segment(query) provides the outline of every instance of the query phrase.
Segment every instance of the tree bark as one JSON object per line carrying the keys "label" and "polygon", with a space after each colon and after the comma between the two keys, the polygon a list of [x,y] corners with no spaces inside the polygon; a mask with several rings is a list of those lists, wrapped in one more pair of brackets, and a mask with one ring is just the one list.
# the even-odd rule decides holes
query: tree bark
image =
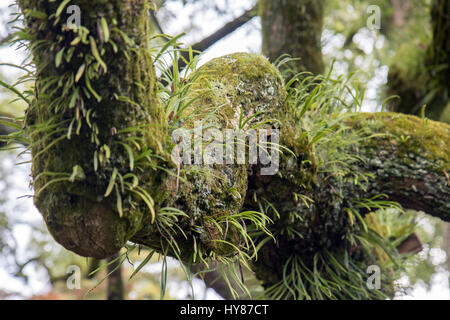
{"label": "tree bark", "polygon": [[294,74],[306,71],[308,71],[316,75],[324,73],[324,65],[322,55],[322,51],[321,38],[323,26],[324,1],[320,0],[289,0],[283,1],[259,0],[259,10],[261,19],[263,40],[262,53],[272,61],[274,61],[284,54],[288,54],[293,58],[297,58],[301,59],[288,64]]}
{"label": "tree bark", "polygon": [[399,95],[399,100],[394,102],[393,111],[416,115],[420,114],[422,106],[426,105],[425,113],[428,118],[438,121],[440,120],[448,104],[450,91],[449,67],[450,63],[450,5],[448,1],[442,0],[434,0],[431,6],[432,42],[426,50],[425,54],[419,55],[423,61],[418,62],[415,68],[418,70],[402,70],[394,66],[390,68],[388,83],[390,94]]}
{"label": "tree bark", "polygon": [[107,300],[125,300],[125,291],[122,276],[122,269],[119,257],[119,254],[116,254],[105,260],[109,263],[114,260],[117,259],[114,263],[108,264],[107,271],[109,275],[107,281]]}

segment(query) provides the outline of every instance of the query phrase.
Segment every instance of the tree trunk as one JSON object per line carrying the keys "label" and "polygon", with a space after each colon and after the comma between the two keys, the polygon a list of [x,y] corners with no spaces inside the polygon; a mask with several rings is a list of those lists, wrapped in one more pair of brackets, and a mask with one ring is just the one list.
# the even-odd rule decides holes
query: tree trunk
{"label": "tree trunk", "polygon": [[121,262],[119,258],[119,254],[116,254],[106,259],[107,263],[113,262],[111,261],[116,260],[116,261],[112,263],[107,266],[107,271],[109,275],[107,281],[107,300],[125,300],[125,290],[122,277],[122,271]]}
{"label": "tree trunk", "polygon": [[393,111],[411,114],[420,114],[422,106],[426,105],[425,114],[428,118],[439,121],[449,103],[450,85],[449,71],[450,59],[450,3],[445,0],[434,0],[431,9],[431,19],[433,39],[425,54],[419,55],[423,61],[419,61],[416,65],[416,70],[402,70],[394,66],[390,68],[388,83],[390,94],[399,95],[399,100],[394,102]]}
{"label": "tree trunk", "polygon": [[269,58],[272,62],[276,60],[284,54],[288,54],[293,58],[297,58],[301,60],[291,62],[289,66],[295,74],[305,71],[308,71],[316,75],[324,73],[324,65],[322,57],[322,51],[321,38],[323,26],[324,4],[324,0],[285,0],[281,1],[263,0],[259,0],[259,10],[261,19],[263,40],[262,49],[263,54]]}

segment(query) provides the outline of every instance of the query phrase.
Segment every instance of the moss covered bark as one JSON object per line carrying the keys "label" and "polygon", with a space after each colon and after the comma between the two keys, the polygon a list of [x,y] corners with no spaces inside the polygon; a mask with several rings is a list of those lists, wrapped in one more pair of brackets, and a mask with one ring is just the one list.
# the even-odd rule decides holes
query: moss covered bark
{"label": "moss covered bark", "polygon": [[[146,36],[148,25],[148,3],[144,1],[71,1],[69,5],[77,5],[81,10],[81,28],[73,29],[67,25],[69,16],[66,12],[67,2],[19,0],[18,3],[24,14],[28,32],[27,38],[36,68],[36,99],[27,112],[26,124],[31,130],[34,187],[36,191],[35,203],[42,214],[52,235],[65,247],[82,255],[102,258],[114,253],[122,247],[139,226],[144,215],[141,210],[129,211],[124,203],[122,213],[112,199],[121,196],[114,193],[109,199],[105,194],[113,177],[127,174],[130,166],[128,152],[122,144],[129,136],[144,135],[130,128],[151,122],[153,126],[148,129],[149,145],[153,152],[161,153],[156,142],[161,141],[163,136],[162,111],[156,99],[155,77]],[[150,189],[154,177],[141,175],[141,183]],[[129,200],[123,195],[123,203]]]}
{"label": "moss covered bark", "polygon": [[[324,268],[318,256],[331,254],[337,256],[348,254],[351,258],[365,265],[376,263],[375,256],[361,253],[356,244],[351,244],[348,235],[362,232],[349,215],[349,211],[359,206],[360,202],[383,194],[387,196],[387,200],[399,203],[406,209],[421,210],[446,221],[450,221],[450,182],[448,175],[450,160],[446,145],[450,138],[450,126],[441,123],[393,113],[367,114],[362,113],[354,115],[349,121],[350,128],[364,131],[361,143],[341,151],[359,156],[362,161],[351,165],[352,174],[341,179],[330,174],[317,172],[310,155],[313,151],[301,144],[296,153],[297,157],[284,158],[278,176],[262,177],[249,175],[249,185],[244,209],[257,210],[259,203],[254,199],[265,199],[276,208],[279,218],[275,219],[275,212],[269,212],[274,216],[275,224],[270,228],[276,238],[275,242],[269,241],[261,248],[258,259],[252,263],[254,270],[267,288],[274,286],[285,278],[291,271],[286,269],[290,259],[297,256],[309,270]],[[354,183],[352,176],[356,173],[368,177],[367,181],[360,183]],[[357,210],[363,215],[375,210],[363,207]],[[392,284],[386,284],[385,288],[392,288]],[[343,298],[351,298],[343,294]]]}
{"label": "moss covered bark", "polygon": [[357,116],[358,122],[355,126],[363,126],[372,127],[374,133],[383,134],[383,136],[372,139],[372,143],[367,144],[361,149],[361,153],[365,160],[364,170],[373,174],[375,177],[368,188],[368,194],[375,194],[386,193],[390,199],[399,203],[405,208],[421,211],[431,214],[445,221],[450,221],[450,181],[448,175],[450,168],[450,158],[448,150],[448,142],[450,138],[450,128],[445,124],[409,116],[402,116],[392,113],[388,113],[381,116],[365,114],[362,119]]}
{"label": "moss covered bark", "polygon": [[[281,119],[285,117],[285,102],[286,94],[283,81],[275,67],[264,57],[254,54],[236,53],[211,60],[186,80],[190,83],[188,99],[196,99],[181,115],[180,128],[189,130],[202,128],[203,134],[212,129],[218,130],[229,129],[237,133],[246,131],[251,127],[268,119]],[[233,164],[181,163],[179,168],[173,170],[174,174],[165,181],[163,188],[168,196],[161,206],[176,208],[188,214],[180,219],[179,223],[184,233],[179,232],[171,235],[183,248],[180,253],[185,261],[199,261],[191,247],[198,246],[203,256],[229,255],[242,245],[243,239],[232,226],[226,218],[240,213],[247,191],[247,164],[237,164],[237,152],[234,152]],[[161,249],[161,234],[156,231],[152,225],[144,226],[131,240]],[[244,119],[253,118],[242,129],[239,124],[240,118]],[[265,127],[280,127],[280,121],[271,121]],[[217,221],[221,221],[218,228]],[[225,240],[230,244],[223,244]]]}

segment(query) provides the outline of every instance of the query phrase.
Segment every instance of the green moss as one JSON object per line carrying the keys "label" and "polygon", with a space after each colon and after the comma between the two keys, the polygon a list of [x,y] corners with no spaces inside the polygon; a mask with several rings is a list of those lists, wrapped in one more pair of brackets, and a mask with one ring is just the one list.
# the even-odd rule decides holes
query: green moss
{"label": "green moss", "polygon": [[[447,124],[413,116],[391,113],[369,114],[364,113],[355,115],[355,119],[358,123],[358,127],[366,127],[374,133],[386,135],[381,139],[388,141],[398,149],[401,154],[413,154],[424,158],[438,164],[438,168],[446,170],[450,170],[450,154],[448,151],[448,141],[450,141],[450,130]],[[374,144],[378,143],[379,139],[373,139]]]}
{"label": "green moss", "polygon": [[[243,120],[255,114],[260,113],[242,130],[246,130],[252,126],[264,120],[272,118],[279,119],[284,107],[284,101],[286,94],[283,81],[275,67],[260,55],[243,53],[238,53],[217,58],[212,60],[203,66],[190,77],[189,99],[196,98],[195,102],[182,114],[182,128],[193,128],[197,121],[201,121],[204,126],[214,126],[219,129],[239,129],[239,119],[242,113]],[[204,252],[214,251],[218,255],[228,255],[236,250],[233,247],[220,241],[225,240],[239,247],[242,240],[233,226],[222,226],[220,231],[212,220],[220,220],[223,215],[230,216],[240,212],[247,191],[247,165],[218,165],[186,166],[181,167],[181,177],[177,191],[177,177],[168,180],[166,187],[171,195],[167,205],[179,208],[190,215],[186,225],[196,226],[198,241],[205,247]],[[278,122],[269,126],[279,126]]]}
{"label": "green moss", "polygon": [[265,58],[257,54],[235,53],[211,60],[197,71],[195,80],[190,89],[191,95],[200,97],[199,101],[193,106],[185,111],[184,117],[192,119],[183,126],[190,127],[194,121],[207,115],[212,115],[216,120],[208,120],[216,123],[219,128],[237,129],[242,108],[244,119],[260,112],[247,127],[267,119],[280,119],[284,109],[284,101],[286,94],[283,81],[277,69]]}
{"label": "green moss", "polygon": [[[173,207],[184,212],[187,216],[180,217],[176,223],[180,229],[176,228],[169,234],[156,230],[154,226],[146,224],[132,237],[132,241],[145,244],[162,252],[165,241],[176,242],[180,248],[179,253],[169,249],[169,255],[179,256],[182,260],[190,262],[208,257],[230,259],[240,250],[247,251],[244,239],[247,235],[237,227],[242,224],[242,219],[232,222],[233,217],[241,212],[248,186],[247,177],[248,164],[219,165],[189,165],[183,164],[178,168],[172,168],[173,175],[160,181],[160,202],[162,207]],[[239,129],[239,120],[241,113],[244,120],[258,112],[262,112],[249,125],[240,129],[246,130],[260,122],[271,118],[280,119],[286,115],[284,111],[286,94],[283,81],[275,67],[265,58],[259,55],[243,53],[238,53],[214,59],[196,71],[185,82],[189,87],[186,100],[196,99],[188,108],[183,110],[179,120],[180,128],[192,129],[198,120],[204,127],[213,126],[218,129]],[[266,124],[271,127],[279,127],[282,122]]]}
{"label": "green moss", "polygon": [[[155,163],[132,162],[133,152],[135,159],[144,147],[165,158],[160,144],[166,137],[163,111],[156,98],[156,78],[146,37],[148,25],[148,2],[139,0],[131,1],[77,1],[82,11],[82,27],[75,31],[65,26],[66,16],[65,10],[61,11],[60,2],[28,1],[22,0],[19,4],[23,12],[40,12],[50,18],[41,20],[34,15],[25,15],[33,61],[36,66],[36,99],[27,111],[26,124],[31,140],[33,185],[36,191],[35,202],[56,240],[79,254],[98,257],[112,255],[137,231],[143,217],[148,217],[152,215],[142,198],[137,196],[129,181],[134,177],[141,188],[152,191],[157,176],[150,174]],[[99,27],[101,20],[106,24],[111,36],[106,40],[103,29]],[[94,211],[100,207],[104,224],[99,224]],[[82,220],[85,225],[96,223],[96,229],[83,228]],[[145,173],[137,177],[137,167]],[[58,8],[61,16],[55,15]],[[135,143],[129,142],[132,136]]]}

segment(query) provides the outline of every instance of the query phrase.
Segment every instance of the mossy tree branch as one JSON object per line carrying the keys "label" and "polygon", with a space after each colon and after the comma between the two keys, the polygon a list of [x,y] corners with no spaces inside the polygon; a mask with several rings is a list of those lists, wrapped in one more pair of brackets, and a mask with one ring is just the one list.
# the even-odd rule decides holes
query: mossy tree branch
{"label": "mossy tree branch", "polygon": [[[375,177],[367,192],[373,195],[384,193],[388,195],[390,200],[400,203],[404,208],[424,212],[450,222],[450,180],[448,174],[450,167],[450,159],[447,144],[450,138],[450,129],[448,125],[411,116],[405,116],[392,113],[388,113],[381,116],[375,114],[365,114],[358,118],[358,123],[354,125],[358,127],[366,126],[370,128],[370,122],[379,128],[374,128],[374,132],[382,133],[386,135],[373,140],[373,145],[362,146],[360,153],[366,159],[364,169]],[[376,118],[381,117],[381,121]]]}
{"label": "mossy tree branch", "polygon": [[[155,73],[149,53],[148,40],[148,2],[143,0],[111,1],[73,1],[69,4],[80,6],[82,28],[72,29],[67,25],[69,16],[63,6],[66,2],[19,0],[18,4],[24,14],[33,61],[36,66],[36,99],[27,111],[26,126],[31,129],[34,186],[36,191],[35,203],[41,212],[51,233],[63,246],[82,255],[103,258],[117,252],[135,231],[143,216],[143,212],[131,214],[124,213],[125,219],[120,219],[110,200],[105,198],[105,191],[115,170],[122,175],[127,174],[125,160],[129,158],[128,153],[120,143],[132,134],[142,136],[139,131],[120,131],[150,122],[148,146],[155,154],[161,153],[159,142],[164,138],[163,112],[156,98]],[[51,183],[52,174],[73,172],[72,183],[62,175],[58,184]],[[141,177],[141,183],[150,185],[154,176]],[[54,145],[50,150],[47,145]]]}
{"label": "mossy tree branch", "polygon": [[[450,129],[448,125],[432,121],[425,121],[415,117],[391,113],[382,114],[357,114],[348,122],[354,130],[364,129],[366,137],[357,145],[341,151],[360,157],[363,161],[351,166],[352,174],[357,173],[370,178],[364,183],[355,186],[351,178],[342,180],[327,174],[316,174],[314,168],[300,165],[292,159],[287,159],[281,166],[280,175],[272,177],[250,176],[245,205],[246,209],[258,209],[252,198],[265,199],[277,209],[281,217],[271,229],[274,234],[278,234],[276,243],[270,242],[263,246],[258,259],[253,266],[257,276],[269,287],[282,279],[287,257],[297,255],[312,268],[314,255],[325,250],[336,253],[348,246],[346,235],[352,228],[352,218],[349,221],[348,210],[360,205],[361,200],[386,194],[387,200],[399,203],[406,209],[420,210],[450,222],[450,182],[448,174],[450,163],[446,143],[450,138]],[[296,156],[303,161],[309,158],[309,150],[305,150]],[[292,236],[286,233],[287,228],[303,237]],[[306,196],[307,202],[298,200],[297,193]],[[371,212],[362,206],[359,210],[363,213]],[[300,218],[294,219],[295,214]]]}

